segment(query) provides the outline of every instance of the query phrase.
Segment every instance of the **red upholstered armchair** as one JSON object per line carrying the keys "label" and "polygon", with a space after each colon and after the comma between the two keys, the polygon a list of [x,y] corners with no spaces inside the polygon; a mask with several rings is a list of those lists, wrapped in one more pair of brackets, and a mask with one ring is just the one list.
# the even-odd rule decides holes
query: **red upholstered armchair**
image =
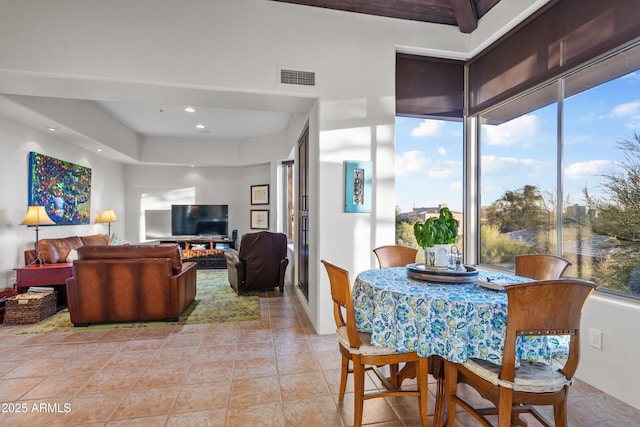
{"label": "red upholstered armchair", "polygon": [[287,253],[287,238],[284,234],[264,231],[262,232],[244,234],[241,240],[239,251],[229,249],[225,251],[229,282],[238,294],[251,290],[279,287],[281,293],[284,288],[285,272],[288,264]]}

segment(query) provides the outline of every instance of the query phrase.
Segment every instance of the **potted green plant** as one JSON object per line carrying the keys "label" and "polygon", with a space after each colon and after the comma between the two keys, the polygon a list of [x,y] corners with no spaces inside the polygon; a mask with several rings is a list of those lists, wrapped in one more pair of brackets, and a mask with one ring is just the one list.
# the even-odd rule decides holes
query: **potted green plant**
{"label": "potted green plant", "polygon": [[425,264],[431,266],[445,266],[448,264],[449,252],[449,245],[455,243],[458,232],[459,222],[453,216],[449,209],[445,207],[440,209],[439,216],[427,218],[423,223],[418,221],[414,225],[414,235],[418,244],[425,252]]}

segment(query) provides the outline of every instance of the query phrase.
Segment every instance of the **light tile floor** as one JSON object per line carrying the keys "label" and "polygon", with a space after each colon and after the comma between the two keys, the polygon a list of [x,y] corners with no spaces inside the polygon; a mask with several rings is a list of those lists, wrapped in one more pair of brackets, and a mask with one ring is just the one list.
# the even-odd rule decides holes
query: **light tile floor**
{"label": "light tile floor", "polygon": [[[21,326],[1,326],[0,333],[0,426],[265,426],[352,426],[353,400],[349,389],[343,405],[337,403],[340,361],[335,335],[317,336],[303,308],[288,285],[283,293],[276,291],[262,292],[260,298],[261,320],[249,322],[94,331],[20,335]],[[569,414],[571,426],[640,426],[640,412],[578,380],[570,395]],[[369,426],[394,427],[420,425],[416,398],[375,399],[365,402],[364,423]],[[456,426],[474,426],[474,422],[461,413],[457,415]],[[380,386],[372,377],[367,380],[367,388]],[[427,412],[433,415],[434,399],[432,394]],[[431,382],[429,392],[435,391],[435,383]]]}

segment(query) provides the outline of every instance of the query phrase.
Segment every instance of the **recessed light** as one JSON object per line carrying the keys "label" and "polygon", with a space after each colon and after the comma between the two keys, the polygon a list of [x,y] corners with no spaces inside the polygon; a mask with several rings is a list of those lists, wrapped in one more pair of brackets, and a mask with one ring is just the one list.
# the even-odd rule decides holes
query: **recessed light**
{"label": "recessed light", "polygon": [[201,124],[198,124],[197,123],[196,128],[201,129],[205,129],[205,125]]}
{"label": "recessed light", "polygon": [[189,113],[192,113],[196,111],[195,108],[191,107],[186,107],[184,110]]}
{"label": "recessed light", "polygon": [[97,152],[101,152],[104,151],[100,148],[97,148],[96,150]]}
{"label": "recessed light", "polygon": [[58,130],[55,128],[51,127],[47,127],[46,129],[51,132],[55,132]]}

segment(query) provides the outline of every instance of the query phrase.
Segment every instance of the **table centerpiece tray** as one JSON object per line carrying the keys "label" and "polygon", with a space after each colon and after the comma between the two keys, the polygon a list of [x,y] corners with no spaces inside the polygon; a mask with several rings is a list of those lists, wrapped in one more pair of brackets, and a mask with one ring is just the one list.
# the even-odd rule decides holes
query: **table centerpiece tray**
{"label": "table centerpiece tray", "polygon": [[448,283],[475,283],[478,278],[478,270],[469,266],[463,266],[465,270],[457,270],[446,267],[434,266],[436,267],[426,266],[422,263],[413,263],[406,266],[408,277],[419,280]]}

